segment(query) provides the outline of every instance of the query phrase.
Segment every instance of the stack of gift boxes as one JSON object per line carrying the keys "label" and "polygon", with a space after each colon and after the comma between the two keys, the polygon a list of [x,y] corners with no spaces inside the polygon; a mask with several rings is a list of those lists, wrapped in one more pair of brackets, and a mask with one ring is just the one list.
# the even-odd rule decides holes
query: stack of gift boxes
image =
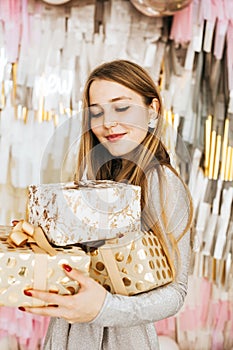
{"label": "stack of gift boxes", "polygon": [[141,196],[140,187],[123,183],[118,183],[111,181],[85,181],[78,184],[73,183],[47,184],[33,185],[29,186],[28,222],[22,220],[14,227],[0,226],[0,305],[11,306],[42,306],[41,301],[25,296],[23,290],[34,288],[62,294],[70,294],[78,292],[78,283],[69,279],[62,269],[62,264],[68,264],[88,275],[90,264],[90,257],[80,246],[88,245],[92,247],[110,240],[125,236],[129,233],[141,231],[140,200]]}

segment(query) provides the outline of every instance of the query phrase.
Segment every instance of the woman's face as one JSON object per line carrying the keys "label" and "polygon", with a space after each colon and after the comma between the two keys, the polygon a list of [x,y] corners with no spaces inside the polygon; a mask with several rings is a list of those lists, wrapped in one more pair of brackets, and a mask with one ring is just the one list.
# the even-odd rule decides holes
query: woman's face
{"label": "woman's face", "polygon": [[141,95],[138,94],[132,90],[116,82],[104,80],[96,80],[91,83],[89,91],[90,109],[90,124],[93,132],[101,144],[114,156],[121,156],[130,152],[138,146],[144,139],[148,131],[148,127],[149,117],[148,108],[144,103]]}

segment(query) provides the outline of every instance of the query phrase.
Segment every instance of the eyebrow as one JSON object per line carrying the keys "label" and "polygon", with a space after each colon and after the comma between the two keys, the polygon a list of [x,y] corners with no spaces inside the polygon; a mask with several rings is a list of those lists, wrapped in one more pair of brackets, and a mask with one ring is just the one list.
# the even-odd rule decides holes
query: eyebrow
{"label": "eyebrow", "polygon": [[[132,100],[132,98],[125,96],[119,96],[121,97],[117,97],[109,100],[109,102],[115,102],[121,100]],[[95,104],[91,104],[90,107],[93,106],[97,106],[100,104],[96,103]]]}

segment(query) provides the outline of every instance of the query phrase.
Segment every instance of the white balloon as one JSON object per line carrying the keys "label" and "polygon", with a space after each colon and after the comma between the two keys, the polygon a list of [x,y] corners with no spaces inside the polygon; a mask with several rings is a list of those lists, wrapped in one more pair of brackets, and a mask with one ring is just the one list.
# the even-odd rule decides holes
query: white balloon
{"label": "white balloon", "polygon": [[133,5],[134,5],[136,9],[145,15],[152,17],[166,16],[173,15],[178,11],[184,8],[190,4],[192,0],[130,0]]}
{"label": "white balloon", "polygon": [[171,338],[167,336],[163,336],[162,335],[158,336],[160,348],[160,350],[178,350],[180,349],[177,343]]}
{"label": "white balloon", "polygon": [[45,2],[52,5],[59,5],[64,4],[70,1],[71,0],[42,0]]}

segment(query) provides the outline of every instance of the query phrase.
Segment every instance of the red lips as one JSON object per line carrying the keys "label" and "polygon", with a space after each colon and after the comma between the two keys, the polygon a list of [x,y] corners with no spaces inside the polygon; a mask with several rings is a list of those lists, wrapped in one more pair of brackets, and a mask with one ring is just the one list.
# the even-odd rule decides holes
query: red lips
{"label": "red lips", "polygon": [[113,134],[106,136],[107,140],[111,142],[116,141],[120,139],[125,135],[127,134],[125,133],[121,133],[123,134]]}

